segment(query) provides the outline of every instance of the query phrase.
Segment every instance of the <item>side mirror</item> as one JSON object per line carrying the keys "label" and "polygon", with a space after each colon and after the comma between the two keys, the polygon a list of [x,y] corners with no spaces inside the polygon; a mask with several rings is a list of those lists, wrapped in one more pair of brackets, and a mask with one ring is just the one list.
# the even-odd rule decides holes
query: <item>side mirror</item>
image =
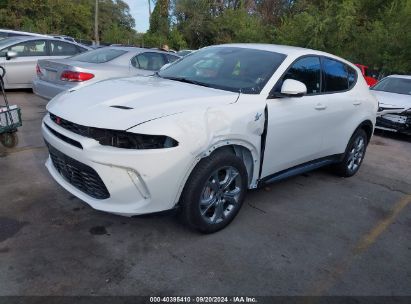
{"label": "side mirror", "polygon": [[165,69],[171,65],[173,63],[167,63],[165,64],[161,67],[159,71],[161,71]]}
{"label": "side mirror", "polygon": [[7,51],[6,54],[6,60],[9,60],[17,57],[18,56],[17,52],[13,51]]}
{"label": "side mirror", "polygon": [[286,79],[283,83],[281,89],[281,94],[291,97],[301,97],[307,93],[307,88],[305,84],[299,81],[291,79]]}
{"label": "side mirror", "polygon": [[291,79],[286,79],[282,84],[280,93],[276,92],[272,93],[269,97],[274,98],[295,97],[300,97],[304,96],[307,92],[307,88],[305,84],[299,81]]}

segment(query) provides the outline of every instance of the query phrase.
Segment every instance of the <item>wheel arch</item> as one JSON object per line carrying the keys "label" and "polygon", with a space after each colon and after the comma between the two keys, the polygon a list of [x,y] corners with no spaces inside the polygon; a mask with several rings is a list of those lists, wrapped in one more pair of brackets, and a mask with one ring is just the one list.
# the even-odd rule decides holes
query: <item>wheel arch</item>
{"label": "wheel arch", "polygon": [[365,120],[358,126],[356,130],[361,129],[362,129],[366,132],[367,136],[367,140],[369,144],[369,142],[372,136],[374,129],[374,127],[373,123],[369,120]]}
{"label": "wheel arch", "polygon": [[188,171],[183,181],[180,186],[175,202],[176,205],[179,202],[182,192],[187,181],[197,164],[203,159],[208,157],[212,154],[218,151],[225,150],[232,153],[238,157],[242,160],[247,171],[248,179],[248,188],[256,188],[257,184],[259,165],[260,160],[258,150],[252,145],[248,143],[243,141],[231,140],[225,140],[216,143],[211,146],[198,156],[193,163]]}

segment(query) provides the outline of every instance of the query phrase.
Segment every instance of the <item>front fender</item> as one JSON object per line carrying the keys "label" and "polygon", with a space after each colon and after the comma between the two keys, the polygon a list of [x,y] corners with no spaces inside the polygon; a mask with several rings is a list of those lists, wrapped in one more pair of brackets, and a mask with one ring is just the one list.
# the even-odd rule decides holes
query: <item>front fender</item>
{"label": "front fender", "polygon": [[245,103],[236,103],[209,108],[189,111],[158,119],[141,124],[129,130],[129,132],[156,135],[164,135],[174,138],[179,144],[179,149],[184,156],[185,160],[184,176],[175,177],[180,180],[180,186],[175,199],[176,203],[190,174],[200,160],[209,155],[215,150],[224,146],[239,146],[243,147],[249,151],[252,157],[253,165],[253,177],[249,185],[252,189],[257,182],[260,165],[261,138],[264,128],[264,110],[265,104],[244,102]]}

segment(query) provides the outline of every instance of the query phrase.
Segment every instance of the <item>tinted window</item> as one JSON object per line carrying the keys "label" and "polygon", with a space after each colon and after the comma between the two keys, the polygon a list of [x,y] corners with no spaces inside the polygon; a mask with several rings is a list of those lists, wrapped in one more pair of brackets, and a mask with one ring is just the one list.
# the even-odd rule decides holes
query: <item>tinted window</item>
{"label": "tinted window", "polygon": [[60,41],[50,41],[50,48],[51,56],[68,56],[77,54],[79,52],[76,46],[72,44]]}
{"label": "tinted window", "polygon": [[94,50],[74,56],[71,59],[78,61],[84,62],[95,63],[103,63],[108,62],[128,52],[126,51],[117,49],[105,48],[99,48],[101,49]]}
{"label": "tinted window", "polygon": [[321,83],[320,79],[321,75],[321,66],[319,57],[311,57],[305,57],[295,62],[288,71],[282,80],[291,79],[300,81],[306,85],[307,89],[307,94],[314,94],[320,92],[320,87]]}
{"label": "tinted window", "polygon": [[351,88],[352,88],[356,81],[357,74],[355,70],[352,68],[348,66],[346,66],[348,73],[348,87]]}
{"label": "tinted window", "polygon": [[78,53],[82,53],[87,51],[89,50],[83,47],[77,46],[78,52]]}
{"label": "tinted window", "polygon": [[16,52],[18,55],[18,57],[37,56],[45,56],[47,55],[46,46],[46,41],[42,40],[31,40],[21,43],[17,44],[8,48],[7,50]]}
{"label": "tinted window", "polygon": [[194,51],[188,50],[183,50],[178,52],[177,51],[177,55],[178,55],[182,57],[187,55],[193,52]]}
{"label": "tinted window", "polygon": [[237,47],[219,46],[217,47],[210,47],[199,50],[190,55],[185,57],[169,66],[168,68],[159,72],[159,76],[176,81],[191,82],[201,86],[248,94],[259,94],[267,82],[283,61],[286,55],[269,51],[260,50],[243,47]]}
{"label": "tinted window", "polygon": [[349,80],[348,77],[348,72],[346,68],[346,65],[338,61],[326,58],[323,58],[323,78],[324,82],[323,87],[323,92],[333,92],[344,91],[348,89]]}
{"label": "tinted window", "polygon": [[166,54],[167,59],[169,63],[171,63],[179,59],[180,57],[168,54]]}
{"label": "tinted window", "polygon": [[372,90],[389,92],[393,93],[411,95],[411,79],[393,77],[389,77],[382,80],[373,87]]}
{"label": "tinted window", "polygon": [[365,76],[375,78],[377,79],[378,77],[378,72],[375,70],[368,68],[366,68],[365,71]]}
{"label": "tinted window", "polygon": [[160,53],[148,52],[143,53],[139,54],[132,59],[131,62],[134,67],[139,69],[157,71],[166,63],[165,60],[164,56]]}

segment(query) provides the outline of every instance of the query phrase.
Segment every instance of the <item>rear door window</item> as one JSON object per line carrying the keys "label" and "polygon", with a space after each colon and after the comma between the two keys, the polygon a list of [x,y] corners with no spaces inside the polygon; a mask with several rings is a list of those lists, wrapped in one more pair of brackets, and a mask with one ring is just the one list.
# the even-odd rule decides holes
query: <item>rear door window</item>
{"label": "rear door window", "polygon": [[117,58],[126,53],[128,52],[124,50],[123,50],[107,48],[99,48],[101,49],[94,50],[77,55],[72,57],[71,59],[78,61],[92,63],[103,63],[108,62]]}
{"label": "rear door window", "polygon": [[321,79],[321,66],[319,57],[315,56],[308,56],[302,58],[298,60],[292,65],[284,76],[283,80],[290,79],[296,80],[301,82],[305,84],[307,88],[307,94],[316,94],[320,93]]}
{"label": "rear door window", "polygon": [[132,58],[131,62],[132,66],[138,69],[157,71],[166,63],[165,57],[160,53],[152,52],[144,52],[146,53],[141,53]]}
{"label": "rear door window", "polygon": [[47,54],[46,41],[44,40],[30,40],[25,42],[17,44],[8,48],[7,50],[9,51],[13,51],[17,53],[18,57],[40,56],[46,56]]}
{"label": "rear door window", "polygon": [[332,59],[326,58],[322,58],[323,78],[323,92],[329,93],[330,92],[335,92],[346,91],[349,87],[349,83],[353,84],[354,80],[352,78],[352,74],[349,78],[348,67],[343,63]]}
{"label": "rear door window", "polygon": [[158,71],[166,62],[165,58],[164,57],[161,53],[150,52],[147,52],[139,54],[132,59],[132,65],[136,68],[145,70],[149,70]]}
{"label": "rear door window", "polygon": [[75,45],[61,41],[50,41],[50,52],[51,56],[71,56],[76,54],[80,52],[79,51]]}
{"label": "rear door window", "polygon": [[352,67],[346,66],[348,73],[348,86],[350,90],[354,85],[357,79],[357,74],[355,70]]}

